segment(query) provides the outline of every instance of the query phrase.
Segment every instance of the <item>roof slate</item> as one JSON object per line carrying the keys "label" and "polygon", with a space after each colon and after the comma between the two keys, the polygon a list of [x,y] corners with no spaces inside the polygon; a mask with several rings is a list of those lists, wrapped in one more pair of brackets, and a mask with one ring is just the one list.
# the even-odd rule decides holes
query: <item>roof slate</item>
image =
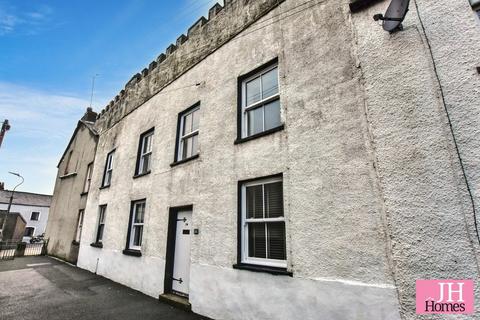
{"label": "roof slate", "polygon": [[[45,207],[49,207],[51,203],[52,197],[51,195],[47,195],[16,191],[14,194],[13,204],[22,205],[41,206]],[[0,203],[9,203],[11,192],[10,190],[0,190]]]}

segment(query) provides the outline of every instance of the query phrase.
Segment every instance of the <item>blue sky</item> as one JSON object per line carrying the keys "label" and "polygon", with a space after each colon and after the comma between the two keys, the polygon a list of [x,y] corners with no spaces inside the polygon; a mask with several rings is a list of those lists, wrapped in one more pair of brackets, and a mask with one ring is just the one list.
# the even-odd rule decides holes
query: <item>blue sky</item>
{"label": "blue sky", "polygon": [[152,61],[172,42],[202,15],[207,15],[208,9],[217,1],[211,0],[184,0],[170,1],[148,0],[79,0],[75,1],[53,0],[46,1],[36,0],[0,0],[0,122],[8,118],[12,127],[6,136],[0,150],[0,181],[4,181],[7,188],[12,188],[18,180],[7,171],[20,172],[26,180],[19,190],[42,193],[52,193],[55,181],[57,163],[69,140],[78,120],[90,103],[91,82],[94,75],[98,73],[93,104],[95,110],[101,110],[123,87],[128,80]]}

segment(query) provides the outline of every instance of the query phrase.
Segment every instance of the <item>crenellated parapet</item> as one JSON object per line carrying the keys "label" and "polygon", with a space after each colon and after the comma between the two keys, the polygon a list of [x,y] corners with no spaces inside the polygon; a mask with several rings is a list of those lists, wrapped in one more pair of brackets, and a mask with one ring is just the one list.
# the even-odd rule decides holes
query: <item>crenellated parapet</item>
{"label": "crenellated parapet", "polygon": [[124,117],[147,101],[187,71],[273,9],[286,0],[224,0],[224,7],[217,3],[209,10],[208,19],[202,16],[188,29],[187,34],[180,35],[175,43],[168,46],[165,52],[161,54],[145,68],[141,72],[134,75],[120,92],[99,114],[96,123],[97,130],[101,133],[114,125]]}

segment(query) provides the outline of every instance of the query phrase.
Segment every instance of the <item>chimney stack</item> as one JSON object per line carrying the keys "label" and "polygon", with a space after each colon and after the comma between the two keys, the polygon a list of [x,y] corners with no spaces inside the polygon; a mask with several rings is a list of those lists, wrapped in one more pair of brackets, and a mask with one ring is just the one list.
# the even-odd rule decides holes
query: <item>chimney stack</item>
{"label": "chimney stack", "polygon": [[88,107],[85,114],[84,115],[81,120],[94,123],[96,121],[97,117],[97,113],[93,111],[94,110],[90,107]]}

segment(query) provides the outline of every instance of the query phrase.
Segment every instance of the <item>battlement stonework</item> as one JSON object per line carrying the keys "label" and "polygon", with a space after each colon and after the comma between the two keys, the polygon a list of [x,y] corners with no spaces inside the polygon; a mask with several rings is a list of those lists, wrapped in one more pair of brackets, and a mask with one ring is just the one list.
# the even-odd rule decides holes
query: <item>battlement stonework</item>
{"label": "battlement stonework", "polygon": [[127,115],[161,91],[172,82],[255,22],[283,2],[285,0],[224,0],[224,7],[217,3],[209,11],[208,20],[203,16],[188,29],[187,35],[183,34],[179,36],[175,44],[171,44],[164,53],[160,54],[156,60],[151,62],[148,67],[143,69],[140,73],[135,74],[120,92],[101,112],[98,116],[96,127],[100,134],[114,125]]}

